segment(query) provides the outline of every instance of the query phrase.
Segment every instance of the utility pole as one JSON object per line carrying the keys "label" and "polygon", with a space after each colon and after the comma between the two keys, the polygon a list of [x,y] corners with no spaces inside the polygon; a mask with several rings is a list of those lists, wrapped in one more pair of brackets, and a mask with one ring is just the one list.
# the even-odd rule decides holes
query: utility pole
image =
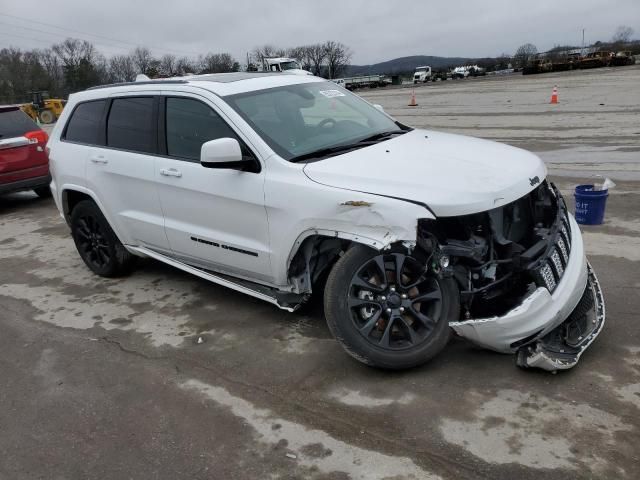
{"label": "utility pole", "polygon": [[585,30],[583,27],[582,32],[582,41],[581,56],[584,56],[584,50],[585,46],[584,37]]}

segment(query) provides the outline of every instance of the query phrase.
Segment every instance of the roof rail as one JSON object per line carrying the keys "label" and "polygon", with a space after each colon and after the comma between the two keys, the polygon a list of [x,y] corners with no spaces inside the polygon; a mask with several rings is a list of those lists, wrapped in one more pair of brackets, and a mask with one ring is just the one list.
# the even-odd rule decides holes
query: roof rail
{"label": "roof rail", "polygon": [[185,84],[189,82],[187,80],[169,79],[158,79],[156,80],[142,81],[124,82],[108,84],[95,86],[87,88],[86,90],[94,90],[113,87],[124,86],[148,85],[153,84]]}

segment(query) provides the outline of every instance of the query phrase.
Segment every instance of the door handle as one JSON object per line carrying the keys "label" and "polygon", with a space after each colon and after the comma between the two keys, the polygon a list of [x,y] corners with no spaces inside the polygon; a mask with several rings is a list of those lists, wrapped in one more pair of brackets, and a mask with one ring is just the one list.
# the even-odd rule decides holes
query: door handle
{"label": "door handle", "polygon": [[178,178],[182,176],[181,172],[173,168],[168,169],[162,168],[160,170],[160,174],[164,176],[178,177]]}
{"label": "door handle", "polygon": [[93,155],[95,156],[91,156],[90,159],[93,163],[100,164],[107,164],[108,162],[104,155]]}

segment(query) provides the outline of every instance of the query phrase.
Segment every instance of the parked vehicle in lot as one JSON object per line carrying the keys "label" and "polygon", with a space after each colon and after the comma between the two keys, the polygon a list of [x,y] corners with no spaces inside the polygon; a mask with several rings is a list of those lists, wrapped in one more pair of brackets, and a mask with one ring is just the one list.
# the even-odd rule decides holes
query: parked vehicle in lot
{"label": "parked vehicle in lot", "polygon": [[303,69],[297,60],[287,57],[282,57],[268,58],[266,57],[262,59],[262,64],[258,66],[260,71],[281,72],[300,75],[313,75],[308,71]]}
{"label": "parked vehicle in lot", "polygon": [[424,83],[430,80],[432,75],[432,70],[430,66],[420,66],[415,69],[413,80],[414,84],[420,83]]}
{"label": "parked vehicle in lot", "polygon": [[44,197],[50,196],[49,184],[50,180],[48,158],[44,148],[48,139],[47,134],[22,111],[19,106],[0,107],[0,194],[23,190],[34,190],[39,196]]}
{"label": "parked vehicle in lot", "polygon": [[464,66],[460,66],[453,69],[451,73],[451,78],[456,79],[461,79],[465,78],[469,76],[469,72],[468,68]]}
{"label": "parked vehicle in lot", "polygon": [[610,65],[612,56],[612,52],[606,51],[596,51],[588,54],[580,60],[580,68],[584,69],[593,68],[606,67]]}
{"label": "parked vehicle in lot", "polygon": [[354,90],[360,88],[371,88],[384,87],[391,82],[382,75],[362,75],[364,76],[348,77],[332,80],[338,85],[350,90]]}
{"label": "parked vehicle in lot", "polygon": [[31,91],[32,99],[31,103],[27,103],[20,106],[21,109],[35,121],[38,120],[44,124],[50,124],[57,120],[62,112],[67,100],[58,98],[50,99],[48,91]]}
{"label": "parked vehicle in lot", "polygon": [[620,66],[633,65],[635,62],[634,56],[633,56],[631,51],[619,51],[611,57],[610,62],[611,66]]}
{"label": "parked vehicle in lot", "polygon": [[393,369],[408,368],[425,362],[444,348],[452,331],[486,348],[517,355],[518,365],[553,370],[571,368],[604,326],[604,302],[595,274],[586,259],[581,233],[558,190],[546,178],[546,168],[537,156],[516,148],[478,139],[407,127],[347,90],[320,78],[277,74],[231,73],[100,87],[73,95],[49,141],[54,198],[84,262],[95,273],[109,277],[129,273],[137,256],[151,257],[208,280],[270,302],[293,312],[313,294],[323,296],[328,327],[350,355],[369,365]]}
{"label": "parked vehicle in lot", "polygon": [[535,74],[553,72],[553,64],[551,60],[547,58],[540,57],[531,60],[525,65],[522,71],[523,75]]}

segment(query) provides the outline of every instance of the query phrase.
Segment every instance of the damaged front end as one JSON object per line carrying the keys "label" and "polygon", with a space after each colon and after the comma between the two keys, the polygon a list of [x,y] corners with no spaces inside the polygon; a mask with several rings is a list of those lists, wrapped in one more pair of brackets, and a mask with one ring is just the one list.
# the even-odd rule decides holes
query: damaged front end
{"label": "damaged front end", "polygon": [[568,212],[564,201],[555,186],[545,181],[527,195],[511,203],[489,211],[469,215],[419,220],[417,248],[429,254],[431,266],[445,276],[453,277],[460,288],[461,319],[449,325],[460,335],[484,347],[501,352],[516,353],[518,366],[543,368],[550,371],[569,368],[576,364],[581,354],[602,329],[605,315],[602,293],[594,273],[586,261],[582,240],[577,224]]}

